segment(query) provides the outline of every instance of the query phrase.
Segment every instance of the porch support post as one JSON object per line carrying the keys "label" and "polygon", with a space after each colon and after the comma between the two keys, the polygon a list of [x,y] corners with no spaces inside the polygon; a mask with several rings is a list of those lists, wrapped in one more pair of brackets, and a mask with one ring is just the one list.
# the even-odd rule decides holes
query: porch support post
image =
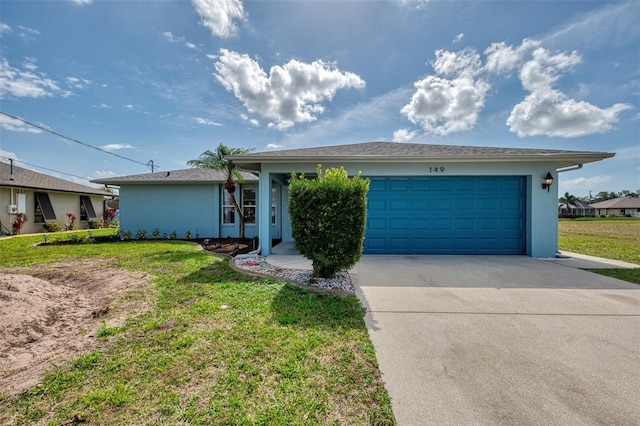
{"label": "porch support post", "polygon": [[271,180],[272,182],[271,174],[267,171],[262,171],[259,178],[258,199],[258,213],[259,239],[262,255],[267,257],[271,252],[271,240],[272,242],[271,233]]}

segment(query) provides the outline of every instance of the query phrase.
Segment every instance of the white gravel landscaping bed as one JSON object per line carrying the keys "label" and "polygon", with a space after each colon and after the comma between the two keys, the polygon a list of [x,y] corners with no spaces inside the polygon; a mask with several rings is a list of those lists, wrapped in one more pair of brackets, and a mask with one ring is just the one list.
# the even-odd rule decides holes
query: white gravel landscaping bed
{"label": "white gravel landscaping bed", "polygon": [[336,290],[349,293],[354,293],[354,289],[349,274],[345,272],[341,272],[329,279],[314,277],[311,270],[291,269],[281,268],[269,264],[264,256],[254,255],[250,256],[238,256],[232,260],[236,267],[248,271],[267,275],[282,279],[286,281],[302,284],[306,286],[315,287],[327,290]]}

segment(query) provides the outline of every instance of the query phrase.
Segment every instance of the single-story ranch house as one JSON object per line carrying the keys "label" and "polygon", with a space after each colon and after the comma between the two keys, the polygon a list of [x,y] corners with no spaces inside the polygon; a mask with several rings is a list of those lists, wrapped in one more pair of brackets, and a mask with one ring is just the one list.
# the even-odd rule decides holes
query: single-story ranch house
{"label": "single-story ranch house", "polygon": [[[351,175],[361,171],[363,176],[372,179],[369,192],[364,252],[374,254],[521,254],[537,257],[554,257],[557,250],[557,174],[567,168],[612,157],[613,153],[538,149],[496,148],[385,142],[366,143],[253,153],[226,157],[246,172],[246,183],[239,188],[238,199],[249,218],[246,235],[258,235],[262,254],[267,256],[272,250],[272,240],[293,241],[288,212],[288,181],[292,171],[313,176],[319,163],[325,168],[343,166]],[[158,227],[164,232],[198,231],[201,237],[238,236],[237,223],[222,186],[223,175],[204,175],[205,169],[186,170],[103,179],[94,182],[120,186],[121,229],[134,232],[139,229],[151,230]]]}
{"label": "single-story ranch house", "polygon": [[627,216],[640,217],[640,198],[632,197],[621,197],[613,199],[607,200],[600,202],[591,204],[590,207],[596,210],[595,214],[599,216],[620,216],[622,217]]}
{"label": "single-story ranch house", "polygon": [[112,193],[61,179],[5,163],[0,162],[0,232],[10,234],[12,224],[16,219],[18,214],[22,213],[26,219],[20,233],[37,233],[45,231],[43,225],[48,222],[58,222],[63,226],[68,222],[67,213],[71,213],[77,216],[77,229],[83,229],[88,227],[88,221],[93,220],[102,221],[104,197],[113,197]]}

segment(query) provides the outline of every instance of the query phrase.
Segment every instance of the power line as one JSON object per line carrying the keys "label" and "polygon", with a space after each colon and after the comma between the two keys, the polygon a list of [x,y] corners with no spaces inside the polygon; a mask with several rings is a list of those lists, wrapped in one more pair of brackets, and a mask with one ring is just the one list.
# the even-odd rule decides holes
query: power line
{"label": "power line", "polygon": [[[13,162],[15,162],[27,165],[41,169],[49,171],[66,175],[85,180],[90,180],[86,177],[80,176],[60,171],[33,164],[26,162],[21,160],[13,159]],[[6,160],[11,160],[11,158],[3,156],[1,158],[5,159]]]}
{"label": "power line", "polygon": [[19,121],[23,122],[23,123],[33,127],[52,134],[62,138],[79,144],[96,150],[119,158],[139,164],[147,167],[151,167],[153,173],[154,164],[153,166],[153,160],[151,160],[147,163],[143,163],[138,161],[100,148],[67,136],[61,134],[47,128],[28,121],[16,116],[11,115],[4,112],[0,111],[0,114]]}

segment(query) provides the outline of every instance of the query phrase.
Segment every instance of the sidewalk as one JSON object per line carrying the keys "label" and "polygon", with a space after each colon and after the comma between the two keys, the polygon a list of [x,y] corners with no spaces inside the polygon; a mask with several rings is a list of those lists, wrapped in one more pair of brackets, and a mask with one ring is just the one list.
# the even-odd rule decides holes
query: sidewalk
{"label": "sidewalk", "polygon": [[552,262],[560,265],[583,269],[622,268],[627,269],[640,268],[640,265],[638,265],[626,262],[586,255],[564,251],[562,251],[560,256],[554,259],[541,259],[543,260]]}

